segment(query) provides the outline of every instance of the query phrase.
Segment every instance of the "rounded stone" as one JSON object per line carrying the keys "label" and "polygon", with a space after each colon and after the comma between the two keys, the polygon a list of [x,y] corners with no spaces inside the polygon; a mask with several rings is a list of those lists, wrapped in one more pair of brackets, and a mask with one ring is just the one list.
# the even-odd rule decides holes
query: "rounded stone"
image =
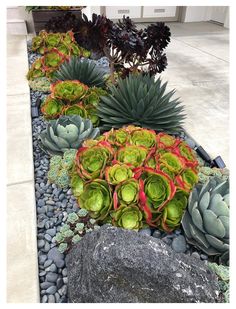
{"label": "rounded stone", "polygon": [[62,260],[56,260],[55,263],[58,268],[62,268],[65,264],[64,260],[60,259]]}
{"label": "rounded stone", "polygon": [[208,260],[208,256],[204,254],[201,254],[200,257],[202,260]]}
{"label": "rounded stone", "polygon": [[57,268],[55,264],[51,264],[48,268],[44,269],[47,271],[53,272],[57,272]]}
{"label": "rounded stone", "polygon": [[46,282],[48,281],[40,283],[40,285],[41,289],[45,289],[45,290],[49,288],[50,286],[55,285],[51,282]]}
{"label": "rounded stone", "polygon": [[44,264],[44,268],[45,268],[49,267],[52,263],[53,261],[51,259],[47,259]]}
{"label": "rounded stone", "polygon": [[167,237],[166,235],[165,237],[161,238],[162,241],[168,245],[171,245],[172,241],[172,239]]}
{"label": "rounded stone", "polygon": [[198,252],[195,251],[190,255],[196,258],[200,259],[200,256]]}
{"label": "rounded stone", "polygon": [[174,251],[178,253],[183,253],[185,252],[187,248],[186,247],[186,240],[184,236],[183,235],[179,235],[179,236],[173,239],[172,244],[171,246]]}
{"label": "rounded stone", "polygon": [[48,242],[46,242],[44,247],[44,251],[47,252],[50,250],[50,246]]}
{"label": "rounded stone", "polygon": [[151,236],[151,229],[149,228],[145,228],[140,230],[139,229],[139,233],[142,235]]}
{"label": "rounded stone", "polygon": [[63,268],[62,273],[63,276],[66,277],[67,277],[67,268],[65,268],[67,267]]}
{"label": "rounded stone", "polygon": [[45,241],[41,239],[39,241],[38,239],[37,246],[38,244],[38,248],[43,248],[45,245]]}
{"label": "rounded stone", "polygon": [[42,298],[42,303],[47,303],[48,299],[47,295],[44,295]]}
{"label": "rounded stone", "polygon": [[56,286],[53,286],[49,287],[46,291],[47,294],[53,294],[57,292],[57,287]]}
{"label": "rounded stone", "polygon": [[160,238],[161,236],[161,231],[157,230],[155,230],[152,235],[152,236],[156,238]]}
{"label": "rounded stone", "polygon": [[48,298],[48,303],[55,303],[55,299],[54,295],[49,295]]}
{"label": "rounded stone", "polygon": [[39,255],[39,256],[38,260],[40,265],[44,264],[44,263],[47,259],[47,255]]}
{"label": "rounded stone", "polygon": [[45,234],[44,238],[46,239],[44,240],[48,240],[46,241],[51,242],[52,238],[49,234]]}
{"label": "rounded stone", "polygon": [[40,199],[37,201],[37,205],[40,207],[45,206],[45,201],[42,199]]}
{"label": "rounded stone", "polygon": [[50,272],[46,274],[46,281],[51,282],[56,282],[58,277],[58,274],[57,274],[53,272]]}
{"label": "rounded stone", "polygon": [[60,289],[64,284],[64,280],[62,278],[58,278],[56,284],[58,289]]}

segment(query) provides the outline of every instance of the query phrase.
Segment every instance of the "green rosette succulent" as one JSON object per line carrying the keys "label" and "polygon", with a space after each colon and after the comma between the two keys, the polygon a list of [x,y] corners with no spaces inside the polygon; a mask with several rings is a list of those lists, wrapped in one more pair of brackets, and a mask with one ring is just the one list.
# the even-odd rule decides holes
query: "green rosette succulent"
{"label": "green rosette succulent", "polygon": [[78,101],[84,97],[87,91],[88,87],[80,82],[81,81],[72,80],[74,81],[59,81],[51,85],[51,87],[52,97],[72,102],[76,100]]}
{"label": "green rosette succulent", "polygon": [[156,146],[156,136],[155,131],[144,129],[140,129],[142,128],[134,130],[131,133],[130,139],[130,143],[137,146],[143,146],[147,148],[148,149],[152,148]]}
{"label": "green rosette succulent", "polygon": [[42,46],[44,39],[40,36],[35,36],[37,37],[33,37],[32,40],[32,51],[37,51]]}
{"label": "green rosette succulent", "polygon": [[171,179],[168,175],[161,171],[156,171],[149,168],[145,168],[144,183],[144,192],[146,196],[147,200],[147,205],[153,214],[154,213],[159,213],[164,207],[174,196],[176,191],[176,187]]}
{"label": "green rosette succulent", "polygon": [[126,205],[135,204],[138,202],[139,196],[139,184],[138,180],[132,178],[125,181],[116,186],[113,198],[114,204],[114,208],[116,209],[118,204],[121,205]]}
{"label": "green rosette succulent", "polygon": [[43,68],[47,75],[49,72],[49,74],[56,70],[66,59],[65,55],[64,55],[57,50],[57,49],[54,48],[49,51],[48,50],[42,58],[41,58],[43,66]]}
{"label": "green rosette succulent", "polygon": [[175,181],[178,186],[184,190],[188,190],[188,191],[192,190],[194,186],[198,181],[198,176],[197,172],[193,169],[191,168],[187,168],[179,175],[175,177]]}
{"label": "green rosette succulent", "polygon": [[179,227],[185,210],[187,206],[188,200],[188,196],[189,196],[188,192],[178,189],[174,196],[172,200],[167,203],[163,209],[160,221],[160,228],[167,232],[171,232],[175,229]]}
{"label": "green rosette succulent", "polygon": [[35,78],[32,80],[30,80],[28,81],[29,85],[30,88],[35,91],[48,92],[50,92],[50,80],[46,77],[38,77],[40,78]]}
{"label": "green rosette succulent", "polygon": [[111,145],[118,146],[125,146],[129,140],[130,135],[128,131],[122,128],[117,130],[112,129],[109,131],[104,133],[105,138]]}
{"label": "green rosette succulent", "polygon": [[115,226],[127,229],[133,230],[137,230],[141,229],[143,225],[142,221],[143,219],[143,215],[137,204],[131,204],[133,205],[125,206],[127,205],[122,205],[117,209],[111,213],[112,218],[112,224]]}
{"label": "green rosette succulent", "polygon": [[94,180],[84,185],[84,189],[82,194],[78,197],[79,206],[83,209],[86,209],[89,213],[92,218],[99,220],[103,220],[108,214],[112,206],[112,198],[111,191],[109,187],[109,186],[105,180],[97,179]]}
{"label": "green rosette succulent", "polygon": [[196,158],[196,156],[193,150],[188,146],[186,142],[182,141],[176,146],[175,151],[176,153],[181,156],[185,159],[185,164],[190,167],[194,167],[198,166],[198,162]]}
{"label": "green rosette succulent", "polygon": [[63,113],[64,105],[62,101],[51,97],[52,96],[48,96],[41,106],[41,111],[43,115],[46,119],[53,119],[57,118]]}
{"label": "green rosette succulent", "polygon": [[71,178],[71,183],[70,183],[73,194],[75,197],[79,197],[83,192],[84,186],[84,182],[79,175],[75,174],[73,174]]}
{"label": "green rosette succulent", "polygon": [[104,89],[96,87],[91,87],[93,88],[89,88],[87,92],[85,98],[84,96],[83,103],[86,105],[92,105],[97,106],[100,100],[100,96],[105,96],[107,95],[107,91],[104,90]]}
{"label": "green rosette succulent", "polygon": [[187,241],[203,251],[208,255],[219,256],[221,262],[227,263],[229,256],[229,180],[222,182],[215,176],[203,185],[199,184],[194,188],[189,197],[188,206],[182,221],[182,226],[187,237]]}
{"label": "green rosette succulent", "polygon": [[77,115],[83,118],[88,118],[88,115],[85,109],[81,103],[77,103],[79,104],[70,105],[65,107],[63,111],[63,114],[68,116],[71,115]]}
{"label": "green rosette succulent", "polygon": [[34,61],[36,62],[33,63],[26,76],[27,80],[33,80],[39,78],[45,77],[46,76],[44,70],[43,72],[43,68],[41,58],[38,59]]}
{"label": "green rosette succulent", "polygon": [[89,148],[90,147],[83,147],[78,150],[76,158],[77,170],[78,173],[82,179],[85,179],[90,180],[88,179],[102,178],[107,163],[113,156],[113,150],[108,143],[104,142],[100,142],[100,143],[96,145]]}
{"label": "green rosette succulent", "polygon": [[[160,154],[159,159],[159,163],[160,169],[166,172],[170,175],[173,174],[173,175],[177,175],[181,173],[184,169],[185,167],[185,163],[183,159],[177,155],[173,153],[169,152],[165,152],[165,153]],[[170,174],[168,173],[169,171],[170,173]]]}
{"label": "green rosette succulent", "polygon": [[100,123],[100,119],[97,114],[97,110],[95,106],[93,105],[86,105],[85,107],[88,117],[91,121],[93,123],[94,127],[98,127],[99,123]]}
{"label": "green rosette succulent", "polygon": [[158,148],[165,149],[175,148],[178,144],[179,144],[180,140],[168,134],[161,132],[157,134],[157,144]]}
{"label": "green rosette succulent", "polygon": [[123,164],[116,163],[118,164],[115,164],[106,168],[105,173],[105,178],[108,183],[112,185],[116,185],[120,183],[133,177],[133,173],[131,168],[127,165]]}
{"label": "green rosette succulent", "polygon": [[68,149],[74,149],[76,150],[80,147],[84,140],[96,138],[100,133],[98,128],[94,128],[90,120],[88,119],[84,119],[77,115],[73,115],[71,116],[60,116],[57,120],[53,120],[49,121],[46,130],[40,134],[40,147],[46,152],[52,155],[57,154],[62,154]]}
{"label": "green rosette succulent", "polygon": [[55,47],[57,47],[61,41],[62,37],[63,36],[59,33],[48,33],[45,38],[45,44],[47,49],[49,50]]}
{"label": "green rosette succulent", "polygon": [[148,149],[142,146],[129,145],[131,146],[126,146],[121,148],[117,151],[116,158],[116,160],[122,163],[129,164],[130,164],[134,167],[136,167],[141,166],[146,158],[148,153]]}

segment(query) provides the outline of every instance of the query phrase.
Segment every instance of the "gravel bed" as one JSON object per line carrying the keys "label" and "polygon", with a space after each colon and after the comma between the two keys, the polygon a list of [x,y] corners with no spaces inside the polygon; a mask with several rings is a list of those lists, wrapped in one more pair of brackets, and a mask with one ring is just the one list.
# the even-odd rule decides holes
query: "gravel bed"
{"label": "gravel bed", "polygon": [[[54,184],[50,184],[47,179],[47,173],[49,169],[50,157],[41,150],[38,141],[38,134],[47,127],[42,115],[38,117],[32,119],[33,147],[35,182],[36,210],[37,214],[37,233],[38,255],[40,293],[40,299],[42,303],[65,303],[68,301],[67,294],[67,269],[65,265],[65,255],[60,253],[57,249],[54,237],[66,220],[69,213],[78,211],[79,208],[75,198],[72,194],[71,189],[61,189]],[[187,244],[181,228],[170,234],[150,228],[146,228],[139,231],[139,233],[161,239],[173,249],[177,252],[181,252],[203,260],[207,260],[208,256],[198,251],[193,247]],[[38,104],[36,103],[48,94],[37,91],[30,91],[32,108]],[[32,43],[28,42],[28,54],[29,66],[40,56],[32,52],[30,47]],[[101,66],[107,67],[107,60],[104,56],[99,62]]]}

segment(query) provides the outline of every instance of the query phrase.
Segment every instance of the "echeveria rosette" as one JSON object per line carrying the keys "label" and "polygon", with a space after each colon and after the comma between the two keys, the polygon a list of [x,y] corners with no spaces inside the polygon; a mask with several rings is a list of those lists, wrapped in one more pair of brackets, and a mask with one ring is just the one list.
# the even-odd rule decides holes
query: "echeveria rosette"
{"label": "echeveria rosette", "polygon": [[[88,116],[88,117],[91,121],[93,123],[94,127],[98,127],[99,123],[100,123],[100,119],[97,114],[97,110],[95,106],[91,104],[92,105],[85,105],[86,112]],[[84,104],[84,101],[83,102]]]}
{"label": "echeveria rosette", "polygon": [[109,212],[112,206],[112,199],[111,190],[109,186],[105,180],[97,179],[94,180],[84,185],[83,193],[78,197],[79,206],[83,209],[86,209],[89,213],[91,217],[98,220],[98,221],[103,220],[105,219]]}
{"label": "echeveria rosette", "polygon": [[112,159],[113,155],[113,149],[105,142],[100,142],[96,145],[91,147],[83,147],[78,150],[76,157],[77,172],[83,180],[84,179],[89,180],[97,178],[102,178],[104,173],[105,168],[108,161]]}
{"label": "echeveria rosette", "polygon": [[145,129],[140,128],[140,129],[133,130],[131,133],[130,140],[130,144],[138,146],[143,146],[148,149],[150,149],[156,146],[156,136],[155,131],[151,130]]}
{"label": "echeveria rosette", "polygon": [[85,95],[87,91],[88,87],[79,81],[75,80],[72,80],[68,81],[58,81],[55,83],[51,85],[51,87],[52,97],[64,100],[71,102],[82,99]]}
{"label": "echeveria rosette", "polygon": [[29,80],[33,80],[37,78],[43,77],[47,76],[46,75],[43,69],[42,62],[41,58],[40,58],[36,60],[32,65],[28,72],[26,77],[28,81]]}
{"label": "echeveria rosette", "polygon": [[161,132],[157,134],[156,139],[157,143],[157,147],[163,149],[168,149],[175,148],[180,142],[180,140],[179,139],[172,136],[168,134]]}
{"label": "echeveria rosette", "polygon": [[112,220],[112,224],[115,226],[127,229],[134,230],[138,230],[143,227],[142,219],[143,221],[143,216],[142,212],[136,203],[131,205],[127,206],[126,205],[122,205],[114,211],[112,211],[111,215],[113,219]]}
{"label": "echeveria rosette", "polygon": [[177,185],[179,187],[186,191],[191,191],[196,183],[198,182],[198,172],[191,168],[187,168],[179,175],[175,177],[175,182]]}
{"label": "echeveria rosette", "polygon": [[117,130],[112,129],[109,131],[104,133],[105,139],[107,141],[112,145],[119,147],[121,146],[125,146],[129,141],[130,134],[129,133],[126,129],[122,128]]}
{"label": "echeveria rosette", "polygon": [[167,232],[171,232],[175,229],[179,227],[185,210],[187,206],[189,193],[185,191],[178,188],[173,198],[167,203],[163,209],[162,213],[160,216],[160,220],[159,227],[163,230]]}
{"label": "echeveria rosette", "polygon": [[116,185],[124,181],[133,177],[133,173],[131,167],[127,165],[117,163],[113,165],[106,168],[105,173],[105,178],[108,183],[112,185]]}
{"label": "echeveria rosette", "polygon": [[46,73],[46,74],[54,72],[67,58],[66,55],[65,55],[60,52],[55,48],[54,48],[50,50],[51,51],[46,50],[44,55],[41,59],[43,67],[43,69]]}
{"label": "echeveria rosette", "polygon": [[163,171],[165,172],[172,177],[173,175],[177,175],[181,173],[184,170],[185,166],[185,162],[182,158],[175,154],[170,152],[166,152],[159,155],[158,164],[159,162],[159,168]]}
{"label": "echeveria rosette", "polygon": [[[168,202],[174,197],[176,190],[174,183],[170,177],[165,173],[161,171],[157,171],[150,168],[145,168],[142,177],[141,181],[144,180],[143,191],[141,185],[140,199],[143,207],[148,207],[152,214],[158,214],[159,214]],[[155,218],[152,218],[151,221],[155,222],[156,218],[156,215],[154,215]],[[147,220],[149,225],[151,223],[149,218]]]}
{"label": "echeveria rosette", "polygon": [[57,47],[57,46],[61,41],[62,37],[61,33],[48,33],[46,37],[45,38],[45,44],[49,51],[50,50],[53,48]]}
{"label": "echeveria rosette", "polygon": [[119,149],[116,154],[115,159],[121,163],[130,164],[134,167],[137,167],[142,166],[148,154],[148,149],[142,146],[129,145]]}
{"label": "echeveria rosette", "polygon": [[113,197],[114,209],[117,209],[118,205],[127,205],[134,204],[138,203],[139,197],[139,181],[133,178],[132,178],[123,182],[116,186]]}
{"label": "echeveria rosette", "polygon": [[87,112],[86,111],[82,104],[83,103],[79,103],[77,104],[69,105],[64,108],[63,113],[65,115],[78,115],[83,118],[88,118]]}
{"label": "echeveria rosette", "polygon": [[57,118],[63,113],[64,105],[62,101],[51,97],[52,96],[48,96],[41,106],[41,111],[43,115],[46,119],[53,119]]}
{"label": "echeveria rosette", "polygon": [[75,174],[73,174],[71,178],[71,182],[70,183],[73,194],[75,197],[79,197],[83,192],[84,188],[84,182],[79,175]]}
{"label": "echeveria rosette", "polygon": [[198,167],[198,162],[196,158],[196,156],[194,152],[186,143],[187,142],[181,141],[174,150],[178,155],[183,157],[185,159],[185,163],[187,167],[196,168]]}

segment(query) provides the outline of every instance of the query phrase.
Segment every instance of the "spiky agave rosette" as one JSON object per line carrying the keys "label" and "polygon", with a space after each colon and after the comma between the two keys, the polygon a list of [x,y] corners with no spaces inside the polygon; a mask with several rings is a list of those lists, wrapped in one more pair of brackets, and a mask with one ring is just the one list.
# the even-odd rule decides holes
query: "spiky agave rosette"
{"label": "spiky agave rosette", "polygon": [[188,196],[197,180],[197,166],[195,154],[182,140],[163,133],[156,134],[155,131],[132,126],[117,129],[113,129],[103,134],[96,140],[87,140],[77,152],[73,170],[71,186],[81,208],[88,210],[91,216],[101,223],[110,222],[114,225],[130,229],[138,229],[146,225],[159,228],[169,233],[179,226],[187,203]]}

